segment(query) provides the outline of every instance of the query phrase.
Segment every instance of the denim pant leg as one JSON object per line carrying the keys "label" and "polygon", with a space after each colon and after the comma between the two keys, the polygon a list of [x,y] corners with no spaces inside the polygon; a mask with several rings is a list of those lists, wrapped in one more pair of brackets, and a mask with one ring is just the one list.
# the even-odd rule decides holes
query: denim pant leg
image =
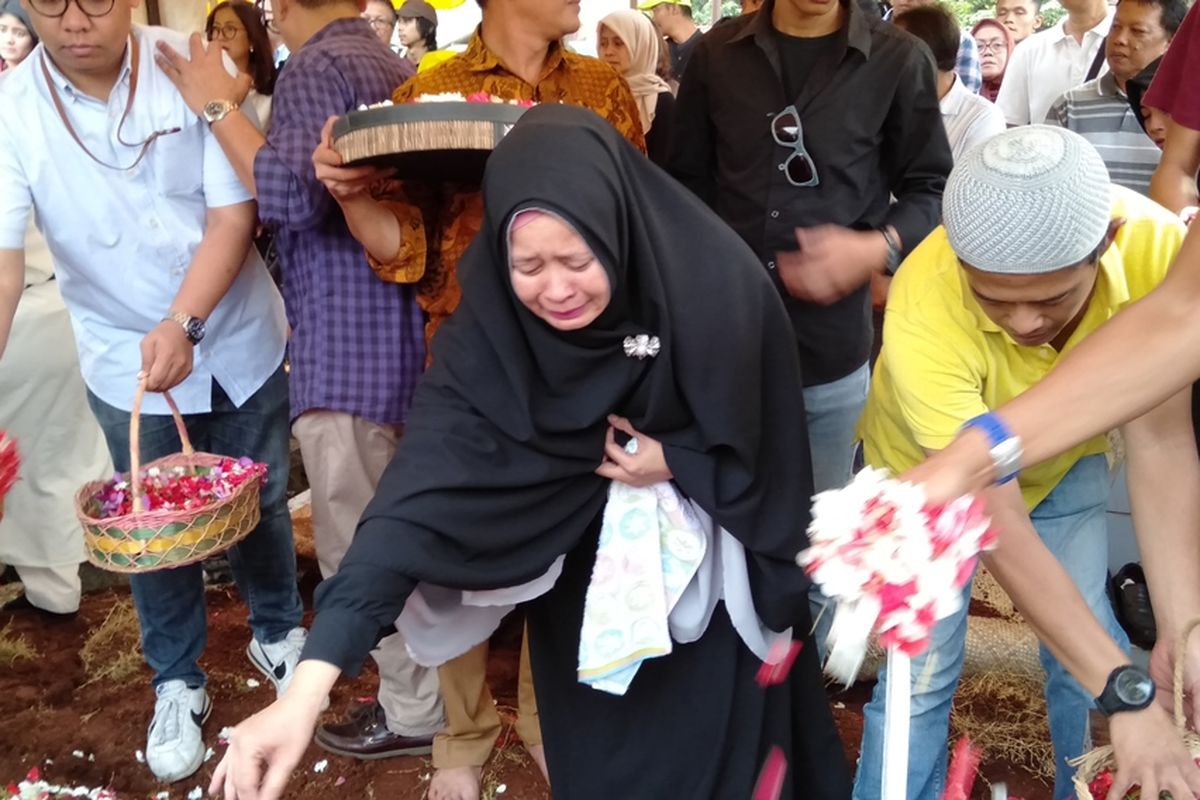
{"label": "denim pant leg", "polygon": [[[803,392],[813,473],[814,492],[843,487],[851,479],[855,444],[855,428],[865,405],[870,379],[870,366],[865,364],[849,375],[836,381],[805,388]],[[825,642],[832,619],[833,606],[814,585],[810,591],[810,606],[815,623],[814,638],[819,657],[823,660],[825,653]]]}
{"label": "denim pant leg", "polygon": [[[1105,511],[1109,485],[1106,459],[1102,454],[1081,459],[1058,484],[1050,495],[1033,510],[1031,517],[1038,534],[1069,575],[1100,623],[1124,651],[1129,651],[1128,638],[1117,622],[1106,592],[1108,546]],[[1089,713],[1094,706],[1094,698],[1075,681],[1043,645],[1039,647],[1039,656],[1046,673],[1045,694],[1048,706],[1049,724],[1057,768],[1054,795],[1055,800],[1068,800],[1074,796],[1071,781],[1074,771],[1066,762],[1083,754],[1090,747]]]}
{"label": "denim pant leg", "polygon": [[[912,688],[907,794],[908,800],[937,800],[942,794],[946,773],[950,710],[964,660],[971,584],[965,588],[962,608],[957,613],[938,622],[933,631],[931,643],[927,651],[912,660]],[[880,672],[870,700],[864,708],[864,725],[861,752],[852,796],[854,800],[880,800],[884,743],[885,705],[888,677],[885,665]]]}
{"label": "denim pant leg", "polygon": [[[206,645],[206,614],[203,578],[200,564],[130,576],[134,604],[138,614],[144,658],[154,673],[153,684],[157,685],[170,680],[183,680],[191,687],[205,684],[205,676],[197,662]],[[124,473],[130,468],[129,424],[130,413],[109,405],[88,391],[89,403],[106,439],[115,469]],[[140,451],[142,464],[180,451],[181,445],[172,416],[142,415],[140,433]],[[193,416],[185,419],[194,445],[198,448],[206,446],[199,417]]]}
{"label": "denim pant leg", "polygon": [[261,520],[253,532],[228,551],[228,558],[240,592],[249,609],[249,624],[255,638],[263,644],[280,641],[292,629],[300,625],[303,609],[296,578],[296,563],[291,521],[286,495],[289,467],[289,419],[287,378],[282,365],[267,382],[239,408],[235,406],[220,386],[214,383],[211,414],[205,415],[211,452],[234,457],[246,456],[268,465],[268,476],[260,495]]}

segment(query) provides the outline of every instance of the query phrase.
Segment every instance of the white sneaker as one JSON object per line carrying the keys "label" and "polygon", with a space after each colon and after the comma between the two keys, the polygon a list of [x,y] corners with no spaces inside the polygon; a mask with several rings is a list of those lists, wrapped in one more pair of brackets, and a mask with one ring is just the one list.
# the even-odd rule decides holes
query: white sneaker
{"label": "white sneaker", "polygon": [[206,750],[203,743],[201,727],[211,712],[211,704],[204,687],[190,688],[181,680],[166,681],[155,689],[157,697],[154,716],[147,733],[146,762],[157,779],[165,783],[177,782],[195,773],[202,764]]}
{"label": "white sneaker", "polygon": [[247,648],[247,655],[252,664],[269,679],[274,686],[278,696],[283,694],[291,682],[303,648],[306,642],[307,633],[304,628],[295,627],[281,641],[270,644],[263,644],[253,638]]}

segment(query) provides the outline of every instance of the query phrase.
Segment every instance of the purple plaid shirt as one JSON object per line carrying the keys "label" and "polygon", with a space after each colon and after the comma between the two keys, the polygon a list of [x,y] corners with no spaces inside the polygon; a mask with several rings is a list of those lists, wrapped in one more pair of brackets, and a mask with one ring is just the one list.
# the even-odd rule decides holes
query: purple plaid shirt
{"label": "purple plaid shirt", "polygon": [[379,281],[370,268],[362,246],[350,234],[339,207],[315,176],[311,158],[326,119],[390,98],[392,91],[414,74],[412,64],[380,43],[365,20],[357,18],[334,20],[288,59],[274,89],[272,118],[266,144],[259,151],[253,164],[260,218],[273,227],[282,264],[283,292],[291,334],[289,345],[292,420],[309,409],[324,409],[343,412],[384,424],[403,423],[424,362],[423,320],[411,286]]}

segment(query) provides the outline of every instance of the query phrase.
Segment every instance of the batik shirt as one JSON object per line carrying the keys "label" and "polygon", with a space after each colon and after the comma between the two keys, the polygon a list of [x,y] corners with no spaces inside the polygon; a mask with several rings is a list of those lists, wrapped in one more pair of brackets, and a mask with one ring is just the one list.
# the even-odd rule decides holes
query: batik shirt
{"label": "batik shirt", "polygon": [[[628,85],[612,67],[598,60],[575,54],[558,45],[551,46],[540,80],[533,86],[508,70],[486,46],[477,31],[465,52],[401,85],[393,94],[393,103],[406,103],[421,95],[448,93],[469,94],[483,91],[499,98],[570,104],[590,109],[610,122],[619,132],[643,151],[645,146],[637,107]],[[400,252],[386,264],[372,259],[372,266],[381,279],[401,283],[408,281],[417,273],[417,299],[426,316],[425,338],[427,343],[443,320],[456,308],[462,295],[454,269],[460,257],[481,227],[483,214],[482,195],[477,187],[432,185],[409,182],[393,185],[382,199],[399,219],[402,231]]]}

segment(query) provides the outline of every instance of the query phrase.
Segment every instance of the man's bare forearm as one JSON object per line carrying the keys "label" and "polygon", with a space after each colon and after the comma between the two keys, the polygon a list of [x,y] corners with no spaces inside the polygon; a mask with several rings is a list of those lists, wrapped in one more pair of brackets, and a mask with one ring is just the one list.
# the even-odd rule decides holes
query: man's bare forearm
{"label": "man's bare forearm", "polygon": [[1142,415],[1200,377],[1200,226],[1192,227],[1175,262],[1163,284],[1098,329],[1064,357],[1043,380],[999,409],[1000,415],[1024,443],[1024,464],[1032,465]]}
{"label": "man's bare forearm", "polygon": [[359,241],[370,256],[381,263],[389,263],[396,259],[401,247],[401,226],[394,213],[380,202],[364,193],[350,198],[338,199],[351,234]]}
{"label": "man's bare forearm", "polygon": [[24,250],[0,249],[0,357],[2,357],[6,347],[12,324],[24,287],[25,259]]}
{"label": "man's bare forearm", "polygon": [[1127,479],[1139,552],[1154,602],[1154,611],[1161,636],[1173,640],[1186,622],[1200,612],[1200,468],[1191,421],[1191,391],[1185,390],[1150,412],[1123,427],[1127,458]]}
{"label": "man's bare forearm", "polygon": [[1178,214],[1184,207],[1198,205],[1196,174],[1200,167],[1200,132],[1172,122],[1169,126],[1168,133],[1162,156],[1151,180],[1150,197],[1172,211]]}
{"label": "man's bare forearm", "polygon": [[1127,657],[1102,627],[1067,573],[1042,542],[1031,522],[1015,483],[988,490],[987,501],[993,524],[1000,532],[997,548],[983,558],[984,563],[1007,593],[1046,646],[1074,678],[1090,693],[1099,696],[1112,670],[1129,662]]}
{"label": "man's bare forearm", "polygon": [[207,318],[227,292],[242,268],[251,242],[256,222],[255,203],[249,202],[208,210],[205,233],[197,249],[182,285],[171,305],[171,310],[177,310],[198,318]]}
{"label": "man's bare forearm", "polygon": [[267,142],[263,135],[243,113],[230,113],[223,119],[212,125],[212,131],[241,181],[251,193],[257,196],[254,168],[255,159],[260,148]]}

